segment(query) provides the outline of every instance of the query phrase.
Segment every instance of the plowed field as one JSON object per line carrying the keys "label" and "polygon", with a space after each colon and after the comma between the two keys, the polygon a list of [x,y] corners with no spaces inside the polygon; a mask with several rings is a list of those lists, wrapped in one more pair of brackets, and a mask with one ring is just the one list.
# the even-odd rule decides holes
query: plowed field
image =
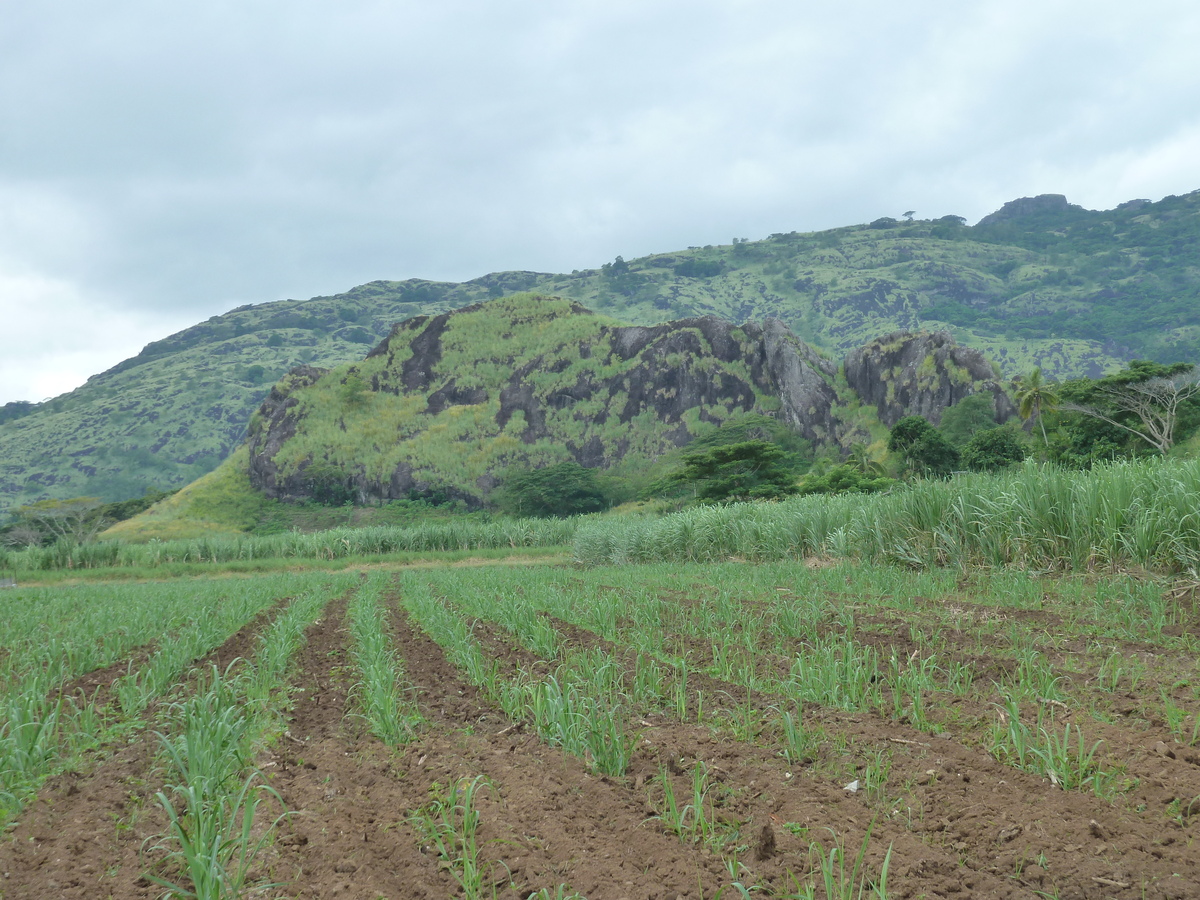
{"label": "plowed field", "polygon": [[[1039,579],[1016,573],[916,573],[847,565],[709,566],[426,570],[371,576],[358,590],[378,592],[405,708],[421,720],[408,741],[389,746],[373,736],[347,613],[355,592],[335,592],[292,659],[278,722],[255,747],[254,764],[291,814],[270,830],[277,807],[265,803],[255,834],[267,837],[249,872],[264,896],[303,898],[571,897],[606,898],[825,897],[827,875],[843,875],[837,896],[937,897],[1200,898],[1200,620],[1191,586],[1124,577]],[[49,780],[16,817],[0,848],[0,897],[162,897],[145,873],[173,874],[158,845],[167,820],[153,799],[164,778],[151,707],[146,724],[89,753]],[[276,608],[260,615],[192,669],[250,659]],[[67,687],[101,693],[128,667],[108,666]]]}

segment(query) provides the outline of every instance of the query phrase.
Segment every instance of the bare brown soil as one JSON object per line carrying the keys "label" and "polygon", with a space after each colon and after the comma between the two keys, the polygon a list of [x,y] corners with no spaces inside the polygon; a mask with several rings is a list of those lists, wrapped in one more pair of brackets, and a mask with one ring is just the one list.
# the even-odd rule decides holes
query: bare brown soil
{"label": "bare brown soil", "polygon": [[[151,802],[157,740],[141,729],[123,746],[102,748],[85,770],[69,772],[51,779],[0,843],[0,897],[4,900],[45,900],[49,898],[147,898],[161,896],[162,890],[141,877],[149,862],[142,855],[146,838],[162,831],[165,821]],[[202,669],[214,664],[223,670],[234,660],[251,656],[261,632],[277,611],[277,607],[264,611],[196,665]],[[75,680],[63,694],[82,691],[107,697],[112,681],[126,672],[125,665],[115,665]],[[145,714],[149,720],[155,712],[152,707]]]}
{"label": "bare brown soil", "polygon": [[[449,663],[442,649],[409,622],[397,598],[391,598],[391,629],[425,724],[408,746],[389,748],[371,736],[356,711],[342,599],[307,631],[285,735],[259,762],[291,813],[258,863],[255,877],[281,884],[266,895],[293,898],[447,898],[461,895],[453,875],[409,818],[459,779],[480,780],[481,845],[490,894],[510,900],[564,884],[593,900],[737,897],[731,882],[757,886],[761,897],[785,897],[811,873],[813,841],[830,848],[834,835],[852,858],[871,828],[866,869],[876,873],[891,849],[890,898],[1200,898],[1200,751],[1176,742],[1164,724],[1146,718],[1140,698],[1174,686],[1151,670],[1137,696],[1112,696],[1113,722],[1099,722],[1083,707],[1056,706],[1056,727],[1077,723],[1107,761],[1125,766],[1126,783],[1113,803],[1083,791],[1065,791],[1037,776],[1000,763],[984,750],[981,738],[998,709],[974,697],[950,698],[931,714],[937,735],[876,713],[851,713],[806,705],[804,725],[823,729],[825,739],[810,762],[790,766],[781,756],[772,718],[758,715],[784,699],[747,690],[701,673],[689,674],[689,709],[718,713],[702,725],[657,712],[630,721],[638,737],[631,767],[623,777],[604,777],[504,716]],[[153,897],[161,892],[141,879],[143,842],[157,824],[145,807],[154,743],[144,736],[86,774],[55,779],[0,847],[0,897]],[[718,836],[712,843],[671,835],[660,815],[664,777],[687,803],[697,771],[708,773],[711,810]],[[475,633],[502,673],[540,671],[548,667],[500,629],[481,622]],[[860,616],[858,637],[886,654],[913,652],[908,626],[922,619]],[[996,644],[948,641],[950,657],[973,666],[979,679],[1006,677],[1013,665]],[[574,623],[552,621],[569,645],[606,650],[633,674],[631,653]],[[845,790],[881,758],[891,766],[885,787],[877,793]],[[219,661],[249,652],[234,643],[253,635],[249,628],[218,653]],[[757,662],[764,670],[786,668],[787,658],[762,651]],[[1059,663],[1087,649],[1067,641],[1057,650]],[[740,733],[737,716],[747,708],[756,715]],[[702,653],[705,642],[680,638],[680,646]],[[1050,614],[1025,611],[1050,628],[1058,624]]]}

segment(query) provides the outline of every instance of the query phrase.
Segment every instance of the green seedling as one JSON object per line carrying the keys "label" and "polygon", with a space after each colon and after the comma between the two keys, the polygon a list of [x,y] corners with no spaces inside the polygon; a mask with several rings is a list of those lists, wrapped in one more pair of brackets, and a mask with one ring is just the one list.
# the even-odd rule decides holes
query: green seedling
{"label": "green seedling", "polygon": [[872,875],[867,869],[865,858],[874,827],[872,822],[854,860],[847,871],[846,854],[836,833],[830,830],[834,844],[827,850],[821,842],[812,842],[809,847],[811,874],[803,885],[795,875],[791,875],[793,891],[782,896],[780,900],[815,900],[819,897],[829,900],[862,900],[868,898],[888,900],[887,883],[893,848],[888,848],[878,874]]}
{"label": "green seedling", "polygon": [[481,859],[478,832],[481,817],[476,803],[480,792],[494,790],[490,780],[481,775],[469,780],[465,778],[455,780],[443,794],[410,815],[409,820],[423,840],[431,844],[461,887],[465,900],[482,900],[491,867]]}

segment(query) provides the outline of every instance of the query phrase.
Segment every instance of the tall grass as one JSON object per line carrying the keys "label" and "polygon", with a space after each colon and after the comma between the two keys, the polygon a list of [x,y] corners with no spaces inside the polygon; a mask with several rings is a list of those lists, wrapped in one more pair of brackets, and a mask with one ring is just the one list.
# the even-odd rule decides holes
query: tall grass
{"label": "tall grass", "polygon": [[577,561],[587,564],[618,564],[665,561],[711,562],[733,558],[766,561],[817,555],[890,562],[921,568],[936,566],[1017,566],[1038,570],[1105,569],[1134,566],[1163,571],[1196,573],[1200,568],[1200,461],[1145,460],[1104,465],[1085,473],[1028,463],[1000,475],[963,475],[948,481],[926,481],[886,495],[807,496],[775,504],[741,504],[691,509],[657,520],[593,520],[581,525],[573,544]]}
{"label": "tall grass", "polygon": [[342,528],[308,534],[296,532],[257,536],[216,536],[174,541],[153,541],[143,544],[109,541],[86,544],[59,543],[46,547],[12,551],[0,550],[0,570],[22,571],[79,570],[102,568],[156,568],[178,563],[223,563],[270,559],[315,559],[328,560],[395,553],[461,551],[567,545],[573,540],[579,521],[571,519],[504,519],[490,522],[448,521],[408,526],[379,526],[364,528]]}

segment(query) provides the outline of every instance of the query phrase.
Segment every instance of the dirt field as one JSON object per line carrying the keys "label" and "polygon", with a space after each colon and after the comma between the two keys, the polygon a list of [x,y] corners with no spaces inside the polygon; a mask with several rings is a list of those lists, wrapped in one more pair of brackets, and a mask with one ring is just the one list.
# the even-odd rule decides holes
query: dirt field
{"label": "dirt field", "polygon": [[[1089,634],[1086,617],[974,600],[971,584],[894,609],[879,599],[854,610],[853,641],[903,663],[928,655],[928,635],[938,634],[940,671],[969,668],[976,686],[959,694],[942,689],[927,701],[928,728],[913,727],[914,710],[889,716],[886,704],[858,711],[802,702],[802,722],[817,739],[808,758],[787,760],[772,710],[784,707],[784,697],[760,686],[787,676],[795,655],[760,645],[744,681],[724,679],[700,664],[685,676],[687,715],[666,708],[629,710],[633,755],[624,776],[607,776],[539,736],[528,721],[515,721],[447,659],[446,651],[420,629],[406,603],[409,584],[398,578],[388,588],[385,601],[412,702],[427,721],[410,744],[392,749],[371,738],[355,704],[345,597],[333,601],[308,632],[296,665],[286,731],[263,750],[257,763],[292,813],[256,864],[256,878],[281,884],[262,893],[266,897],[443,898],[462,896],[460,883],[410,817],[461,779],[478,782],[479,844],[487,896],[526,898],[545,888],[549,897],[628,898],[802,897],[808,883],[823,897],[814,848],[842,847],[851,865],[871,828],[862,870],[876,883],[889,849],[888,897],[1200,898],[1200,749],[1188,738],[1196,710],[1195,606],[1188,606],[1150,642]],[[153,736],[144,732],[81,772],[52,778],[0,844],[0,897],[9,898],[151,898],[164,892],[141,876],[154,863],[153,839],[165,825],[151,798],[160,783]],[[1019,708],[1053,714],[1050,736],[1078,727],[1082,751],[1100,742],[1095,761],[1112,776],[1109,790],[1069,789],[989,753],[988,736],[1006,714],[990,686],[1013,678],[1022,664],[1011,644],[1037,634],[1037,648],[1065,698],[1027,696]],[[548,672],[553,667],[495,621],[480,619],[473,632],[501,678]],[[558,609],[543,612],[565,650],[595,649],[618,661],[629,684],[637,677],[637,655],[624,640],[609,640]],[[670,834],[663,813],[666,781],[685,800],[702,783],[710,831]],[[668,590],[673,573],[653,573],[646,591],[681,614],[707,602],[695,579]],[[665,642],[677,657],[712,658],[717,638],[669,628]],[[264,618],[235,635],[211,659],[219,665],[250,654]],[[795,582],[783,582],[759,607],[749,593],[738,602],[770,621]],[[835,611],[817,620],[816,635],[846,636],[846,621]],[[592,595],[604,588],[602,575],[557,575],[559,588],[583,577]],[[102,691],[115,669],[88,676],[87,689]],[[736,639],[744,625],[726,620],[722,633]],[[1183,710],[1182,724],[1169,722],[1162,709]],[[1111,672],[1118,657],[1137,679]]]}

